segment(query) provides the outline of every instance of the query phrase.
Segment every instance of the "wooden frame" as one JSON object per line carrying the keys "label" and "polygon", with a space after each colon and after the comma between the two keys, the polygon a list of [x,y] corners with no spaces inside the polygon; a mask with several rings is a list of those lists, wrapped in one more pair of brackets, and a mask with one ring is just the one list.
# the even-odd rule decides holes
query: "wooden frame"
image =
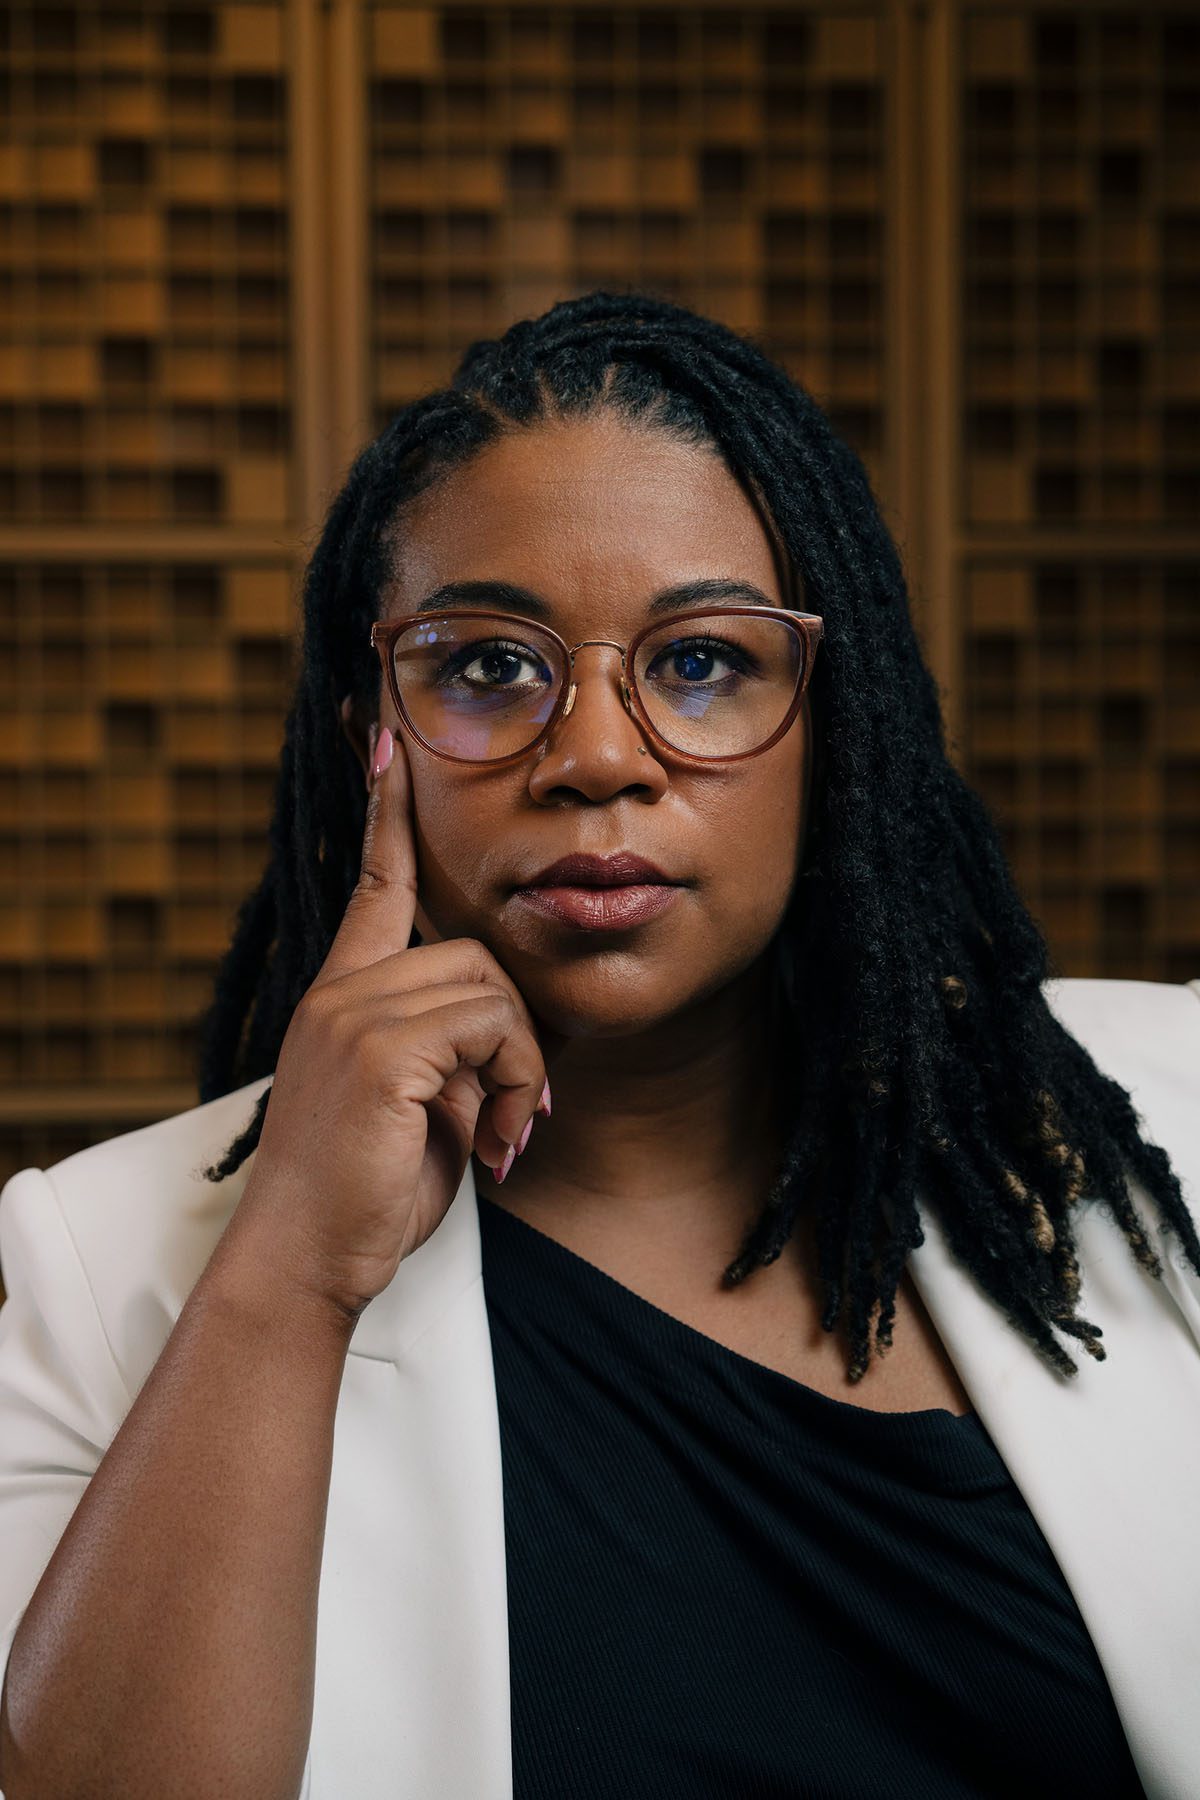
{"label": "wooden frame", "polygon": [[[1183,301],[1200,268],[1187,228],[1200,168],[1178,124],[1189,85],[1200,102],[1194,8],[1168,0],[1138,10],[1106,0],[1042,9],[990,0],[832,0],[804,5],[614,7],[611,43],[575,30],[573,9],[484,1],[469,9],[386,0],[258,0],[211,8],[44,9],[27,0],[13,8],[11,115],[0,163],[12,311],[0,363],[12,506],[0,525],[8,693],[0,765],[7,884],[0,892],[0,1114],[19,1162],[63,1153],[65,1134],[188,1105],[187,1033],[263,832],[305,560],[352,457],[398,400],[448,370],[458,350],[571,288],[619,277],[672,290],[774,346],[861,450],[909,575],[914,620],[941,696],[950,752],[993,809],[1019,882],[1066,972],[1182,979],[1200,967],[1200,503],[1200,461],[1186,446],[1200,403],[1200,359]],[[109,685],[94,708],[79,707],[61,622],[77,600],[87,620],[86,649]],[[155,702],[156,669],[185,669],[173,713]],[[54,99],[74,83],[92,97],[89,124]]]}

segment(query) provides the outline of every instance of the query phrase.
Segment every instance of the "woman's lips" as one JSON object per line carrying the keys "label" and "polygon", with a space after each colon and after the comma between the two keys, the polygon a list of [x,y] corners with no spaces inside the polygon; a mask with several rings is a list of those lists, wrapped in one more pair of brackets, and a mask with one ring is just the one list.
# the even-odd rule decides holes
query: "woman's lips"
{"label": "woman's lips", "polygon": [[680,890],[678,885],[660,883],[603,887],[536,887],[517,889],[517,896],[541,912],[567,924],[589,930],[627,929],[657,916],[669,907]]}

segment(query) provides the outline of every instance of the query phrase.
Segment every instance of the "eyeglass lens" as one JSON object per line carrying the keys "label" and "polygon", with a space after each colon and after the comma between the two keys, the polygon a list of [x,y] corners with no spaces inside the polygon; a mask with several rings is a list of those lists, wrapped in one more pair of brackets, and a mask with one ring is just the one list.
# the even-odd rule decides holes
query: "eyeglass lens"
{"label": "eyeglass lens", "polygon": [[[569,672],[562,647],[533,623],[519,625],[484,614],[450,619],[433,614],[416,622],[397,638],[393,652],[396,684],[411,722],[430,746],[458,758],[485,761],[517,753],[534,742],[549,719]],[[642,641],[628,677],[655,729],[669,745],[696,756],[725,757],[750,752],[769,740],[785,719],[804,670],[804,637],[782,620],[717,612],[668,621]]]}

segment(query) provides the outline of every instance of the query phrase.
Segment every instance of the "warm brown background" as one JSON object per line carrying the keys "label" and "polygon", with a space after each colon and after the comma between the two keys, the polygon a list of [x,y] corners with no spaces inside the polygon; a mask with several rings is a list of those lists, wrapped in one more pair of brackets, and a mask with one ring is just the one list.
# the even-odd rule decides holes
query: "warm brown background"
{"label": "warm brown background", "polygon": [[755,332],[811,388],[866,459],[910,570],[919,627],[941,684],[955,753],[995,810],[1018,876],[1064,973],[1182,980],[1200,974],[1200,30],[1194,6],[1038,7],[976,3],[606,7],[279,1],[234,5],[27,3],[6,8],[0,157],[0,638],[0,959],[1,1175],[192,1103],[193,1028],[236,905],[259,871],[290,662],[298,573],[349,456],[397,406],[446,377],[465,343],[565,295],[603,284],[643,283]]}

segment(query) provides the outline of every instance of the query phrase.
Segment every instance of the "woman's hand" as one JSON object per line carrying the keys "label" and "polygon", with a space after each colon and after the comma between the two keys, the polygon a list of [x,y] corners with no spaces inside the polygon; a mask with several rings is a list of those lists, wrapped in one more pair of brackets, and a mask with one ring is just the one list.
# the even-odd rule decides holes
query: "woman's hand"
{"label": "woman's hand", "polygon": [[368,802],[360,876],[324,965],[296,1009],[283,1042],[253,1168],[227,1235],[252,1238],[280,1272],[355,1315],[390,1282],[401,1260],[428,1239],[450,1207],[473,1147],[487,1165],[497,1165],[530,1125],[548,1079],[541,1041],[521,994],[488,948],[467,937],[408,948],[418,894],[409,768],[402,739],[384,732],[376,753],[376,767],[391,760],[374,782]]}

